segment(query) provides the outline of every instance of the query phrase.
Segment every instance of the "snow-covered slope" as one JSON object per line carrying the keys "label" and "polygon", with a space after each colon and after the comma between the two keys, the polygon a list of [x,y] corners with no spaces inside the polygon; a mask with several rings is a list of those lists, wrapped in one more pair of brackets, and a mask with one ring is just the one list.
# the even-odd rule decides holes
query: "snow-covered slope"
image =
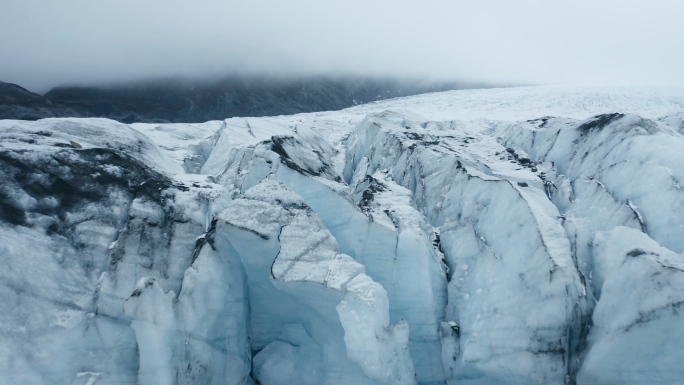
{"label": "snow-covered slope", "polygon": [[493,90],[454,91],[390,100],[340,111],[264,118],[236,118],[199,124],[122,124],[103,119],[47,119],[34,122],[0,120],[0,319],[0,384],[19,384],[607,384],[682,383],[684,344],[684,181],[684,89],[559,87],[529,87]]}

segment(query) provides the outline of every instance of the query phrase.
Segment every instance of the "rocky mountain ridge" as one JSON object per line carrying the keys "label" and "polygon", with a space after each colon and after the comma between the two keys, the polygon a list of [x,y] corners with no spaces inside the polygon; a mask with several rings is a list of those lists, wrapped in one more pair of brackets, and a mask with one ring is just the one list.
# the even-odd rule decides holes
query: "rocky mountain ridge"
{"label": "rocky mountain ridge", "polygon": [[9,83],[0,83],[0,119],[34,120],[52,117],[103,117],[126,123],[143,122],[167,123],[171,122],[196,123],[239,116],[274,116],[316,111],[337,110],[368,102],[423,93],[473,87],[474,85],[456,82],[429,82],[425,81],[354,77],[344,78],[317,77],[296,79],[247,77],[235,76],[206,80],[162,79],[106,86],[76,87],[56,87],[42,96]]}

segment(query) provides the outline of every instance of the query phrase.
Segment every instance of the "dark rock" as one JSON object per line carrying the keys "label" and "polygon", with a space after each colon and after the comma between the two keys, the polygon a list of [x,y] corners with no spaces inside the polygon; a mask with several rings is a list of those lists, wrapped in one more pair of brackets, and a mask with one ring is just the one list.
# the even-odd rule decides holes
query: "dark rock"
{"label": "dark rock", "polygon": [[[35,213],[61,220],[70,212],[76,211],[82,206],[95,202],[106,201],[113,191],[120,191],[132,198],[137,197],[159,202],[163,190],[173,187],[171,181],[165,176],[153,170],[126,154],[109,149],[98,148],[75,151],[70,149],[59,150],[47,159],[32,160],[15,151],[0,151],[0,178],[3,182],[0,188],[0,219],[13,224],[28,226],[27,215]],[[18,191],[35,199],[38,203],[29,208],[23,206],[15,198]],[[111,172],[113,166],[124,171],[120,174]],[[48,200],[56,201],[58,204],[42,204]],[[60,232],[58,226],[47,231]]]}
{"label": "dark rock", "polygon": [[413,132],[407,132],[403,134],[408,138],[412,140],[423,140],[424,136],[425,135]]}
{"label": "dark rock", "polygon": [[450,326],[453,332],[454,332],[457,337],[460,336],[460,327],[456,324],[454,324]]}
{"label": "dark rock", "polygon": [[273,136],[271,140],[271,150],[278,154],[282,163],[288,167],[302,174],[307,175],[320,176],[325,170],[324,168],[318,169],[313,169],[307,165],[301,165],[294,161],[288,153],[288,148],[291,150],[301,148],[302,144],[296,139],[290,136]]}
{"label": "dark rock", "polygon": [[364,181],[368,186],[363,192],[360,202],[358,204],[359,208],[364,212],[368,212],[370,210],[370,206],[374,199],[375,194],[385,191],[386,187],[381,183],[371,176],[367,175]]}
{"label": "dark rock", "polygon": [[57,103],[54,103],[40,95],[31,92],[15,84],[0,82],[0,119],[38,120],[39,119],[55,117],[80,117],[84,115],[81,112]]}
{"label": "dark rock", "polygon": [[625,114],[617,113],[606,114],[598,115],[592,118],[579,126],[578,130],[585,134],[592,130],[599,130],[605,127],[611,123],[622,118]]}
{"label": "dark rock", "polygon": [[272,116],[341,109],[364,103],[396,97],[463,88],[459,83],[430,83],[373,78],[337,78],[317,77],[297,79],[246,77],[232,76],[208,81],[197,81],[178,79],[163,79],[104,87],[57,87],[44,96],[51,101],[85,112],[85,116],[104,117],[127,123],[138,122],[160,123],[165,122],[202,122],[240,116]]}
{"label": "dark rock", "polygon": [[104,117],[125,123],[142,122],[156,123],[179,122],[202,122],[240,116],[270,116],[343,109],[354,105],[392,98],[417,94],[467,88],[482,87],[482,85],[447,82],[430,82],[392,79],[388,78],[338,77],[316,77],[293,79],[231,76],[212,80],[163,79],[99,87],[58,87],[41,96],[13,84],[0,82],[0,119],[13,119],[34,120],[51,117]]}
{"label": "dark rock", "polygon": [[636,248],[638,249],[634,249],[628,252],[627,251],[627,256],[632,257],[636,257],[647,254],[648,253],[641,249]]}

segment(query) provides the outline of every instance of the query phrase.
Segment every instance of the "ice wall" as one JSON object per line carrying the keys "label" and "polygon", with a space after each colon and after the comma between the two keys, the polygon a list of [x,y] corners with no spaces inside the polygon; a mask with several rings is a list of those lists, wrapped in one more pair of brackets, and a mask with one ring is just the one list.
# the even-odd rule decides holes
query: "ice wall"
{"label": "ice wall", "polygon": [[448,125],[424,124],[393,111],[367,117],[351,135],[349,142],[347,178],[357,167],[365,167],[367,174],[380,170],[398,183],[413,191],[415,204],[433,225],[439,227],[440,243],[451,269],[443,340],[445,366],[448,381],[455,383],[561,383],[577,368],[569,362],[577,346],[573,333],[578,333],[585,313],[584,290],[572,259],[570,247],[558,217],[557,209],[549,202],[531,173],[514,169],[496,156],[506,150],[495,141],[474,132],[458,132]]}
{"label": "ice wall", "polygon": [[254,358],[254,378],[262,383],[279,384],[301,383],[306,384],[372,384],[413,384],[415,380],[407,345],[409,329],[405,321],[390,325],[387,294],[383,287],[364,274],[364,267],[348,256],[338,252],[336,242],[314,213],[299,197],[273,178],[269,178],[247,190],[242,198],[233,201],[219,216],[218,233],[240,257],[245,268],[250,296],[250,335],[253,349],[258,352]]}

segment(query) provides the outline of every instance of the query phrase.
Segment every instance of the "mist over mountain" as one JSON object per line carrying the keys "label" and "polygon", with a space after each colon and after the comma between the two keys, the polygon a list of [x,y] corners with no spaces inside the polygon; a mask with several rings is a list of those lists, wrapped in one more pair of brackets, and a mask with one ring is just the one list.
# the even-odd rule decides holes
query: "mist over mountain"
{"label": "mist over mountain", "polygon": [[4,83],[0,87],[0,118],[30,120],[51,117],[103,117],[127,123],[138,122],[181,122],[194,123],[240,116],[270,116],[342,109],[360,104],[397,97],[424,93],[482,86],[475,83],[462,83],[454,81],[435,81],[364,77],[304,77],[296,78],[230,76],[207,80],[196,80],[185,78],[171,78],[95,86],[69,86],[53,88],[42,97],[16,85]]}
{"label": "mist over mountain", "polygon": [[83,116],[82,112],[54,103],[40,95],[32,92],[15,84],[10,83],[0,82],[0,119],[8,119],[35,120],[43,118],[56,117],[78,117]]}
{"label": "mist over mountain", "polygon": [[237,1],[119,0],[114,2],[22,0],[5,0],[0,15],[0,47],[0,79],[41,93],[62,84],[92,84],[158,77],[223,75],[227,74],[297,76],[354,74],[362,76],[431,77],[480,81],[544,84],[635,84],[684,85],[684,50],[678,49],[684,35],[684,25],[681,21],[684,3],[674,0],[636,1],[606,0],[601,1],[583,0],[568,2],[490,0],[485,2],[453,2],[441,0],[409,1],[369,1],[353,0],[317,2],[308,0],[273,1],[269,0]]}

